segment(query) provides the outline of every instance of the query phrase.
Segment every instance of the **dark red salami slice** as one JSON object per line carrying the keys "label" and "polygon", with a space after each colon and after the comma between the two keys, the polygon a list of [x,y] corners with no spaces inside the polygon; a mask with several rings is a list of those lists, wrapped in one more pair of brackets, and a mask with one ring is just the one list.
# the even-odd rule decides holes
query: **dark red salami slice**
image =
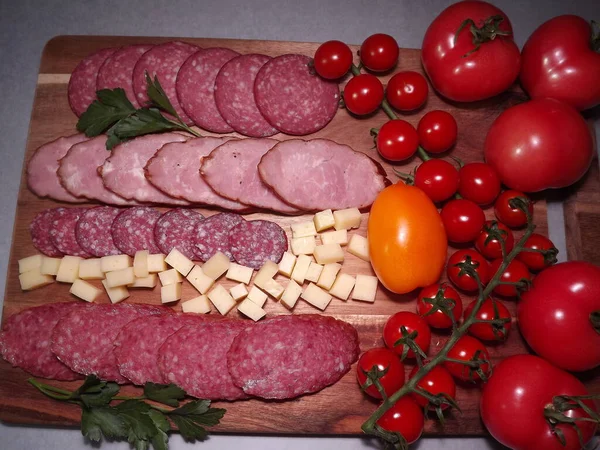
{"label": "dark red salami slice", "polygon": [[259,71],[255,81],[254,92],[256,103],[261,113],[272,126],[285,133],[295,135],[304,135],[313,133],[321,129],[333,119],[338,108],[340,96],[337,83],[325,80],[311,72],[309,65],[310,59],[307,55],[288,54],[274,58],[266,63]]}
{"label": "dark red salami slice", "polygon": [[267,137],[275,134],[279,131],[269,124],[259,111],[254,98],[254,83],[259,70],[271,57],[259,54],[247,54],[235,57],[226,63],[219,72],[215,81],[215,101],[219,112],[228,124],[238,133],[252,137]]}
{"label": "dark red salami slice", "polygon": [[31,223],[29,228],[32,241],[35,248],[47,256],[52,257],[61,257],[65,255],[53,244],[50,234],[55,209],[46,209],[37,214]]}
{"label": "dark red salami slice", "polygon": [[60,360],[74,371],[85,375],[94,374],[104,380],[125,383],[129,381],[119,373],[116,357],[113,352],[114,341],[121,329],[133,320],[144,316],[170,313],[170,309],[147,305],[129,304],[91,304],[86,308],[78,309],[65,316],[57,323],[52,334],[51,345],[51,350]]}
{"label": "dark red salami slice", "polygon": [[51,351],[50,346],[52,331],[59,320],[74,310],[84,309],[90,305],[80,302],[64,302],[60,303],[52,303],[27,309],[11,316],[5,321],[3,329],[0,333],[0,350],[3,358],[11,364],[28,372],[34,376],[57,380],[73,380],[81,378],[81,375],[73,371],[59,360]]}
{"label": "dark red salami slice", "polygon": [[256,220],[252,221],[245,221],[240,223],[230,230],[229,237],[229,244],[233,257],[239,264],[259,270],[268,259],[278,264],[288,247],[287,237],[284,230],[276,223],[263,220]]}
{"label": "dark red salami slice", "polygon": [[111,232],[111,227],[114,220],[121,210],[117,208],[106,206],[100,206],[98,207],[89,209],[82,215],[77,223],[75,233],[78,244],[87,252],[94,256],[101,257],[112,255],[116,255],[121,253],[114,243]]}
{"label": "dark red salami slice", "polygon": [[114,220],[111,228],[111,232],[115,246],[122,252],[133,257],[137,251],[147,250],[152,254],[160,253],[160,250],[156,244],[154,238],[154,228],[161,215],[160,211],[150,207],[133,207],[122,211]]}
{"label": "dark red salami slice", "polygon": [[205,219],[197,224],[193,236],[193,242],[195,255],[197,259],[205,262],[217,252],[222,252],[232,260],[234,260],[230,249],[229,240],[229,236],[230,230],[244,220],[240,215],[232,213],[219,213]]}
{"label": "dark red salami slice", "polygon": [[227,355],[227,366],[235,384],[243,389],[246,394],[269,399],[290,399],[306,394],[316,392],[336,382],[350,370],[352,364],[357,360],[359,352],[359,343],[356,329],[349,324],[331,317],[318,315],[286,315],[262,321],[240,332],[233,342]]}
{"label": "dark red salami slice", "polygon": [[68,98],[70,106],[73,111],[77,116],[81,116],[96,98],[96,82],[99,69],[105,61],[116,49],[112,48],[106,48],[86,57],[75,68],[71,75],[68,86]]}
{"label": "dark red salami slice", "polygon": [[92,255],[83,249],[77,241],[75,232],[77,223],[80,218],[87,210],[86,208],[56,208],[52,216],[52,223],[50,231],[50,237],[52,242],[60,252],[66,255],[77,256],[84,258],[90,258]]}
{"label": "dark red salami slice", "polygon": [[156,223],[154,230],[154,239],[158,247],[162,253],[167,254],[174,248],[175,248],[190,259],[194,259],[195,256],[193,244],[193,236],[196,225],[205,217],[195,210],[179,208],[168,211],[161,216]]}

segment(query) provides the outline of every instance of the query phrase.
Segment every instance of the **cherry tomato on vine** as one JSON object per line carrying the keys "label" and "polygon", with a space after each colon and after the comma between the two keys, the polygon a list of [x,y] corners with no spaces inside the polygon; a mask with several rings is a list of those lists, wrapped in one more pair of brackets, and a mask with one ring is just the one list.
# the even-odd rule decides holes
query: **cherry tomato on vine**
{"label": "cherry tomato on vine", "polygon": [[[456,395],[456,385],[450,373],[441,365],[436,366],[429,372],[417,383],[417,387],[422,389],[433,395],[444,394],[451,399],[455,399]],[[427,406],[429,402],[426,398],[413,392],[412,397],[416,403],[423,407]],[[419,367],[415,366],[409,374],[409,379],[413,378],[418,371]],[[449,404],[442,404],[440,409],[444,410],[448,408]]]}
{"label": "cherry tomato on vine", "polygon": [[533,204],[523,192],[512,190],[506,190],[501,193],[496,200],[494,206],[494,212],[499,221],[512,228],[519,228],[525,226],[527,223],[527,216],[524,211],[518,208],[514,208],[510,205],[510,201],[515,198],[522,198],[527,199],[528,203],[527,208],[531,216],[533,213]]}
{"label": "cherry tomato on vine", "polygon": [[[405,311],[401,311],[391,316],[387,321],[384,327],[383,334],[383,338],[386,346],[401,356],[407,344],[403,344],[395,345],[398,340],[404,337],[404,334],[401,328],[405,328],[407,334],[409,335],[416,331],[416,335],[413,339],[415,344],[426,354],[429,349],[431,341],[431,331],[425,320],[420,316],[414,313]],[[406,355],[407,358],[415,358],[415,354],[413,350],[409,349]]]}
{"label": "cherry tomato on vine", "polygon": [[[462,315],[463,309],[461,297],[457,291],[446,283],[440,284],[433,284],[422,289],[418,295],[417,302],[417,312],[432,328],[441,329],[451,328],[453,324],[450,316],[443,311],[444,307],[449,310],[457,323],[459,322]],[[433,305],[438,305],[442,307],[441,309]],[[429,313],[433,308],[434,312]]]}
{"label": "cherry tomato on vine", "polygon": [[359,115],[366,115],[375,111],[380,105],[383,100],[384,94],[383,86],[376,76],[369,74],[361,74],[350,79],[347,84],[344,90],[344,102],[347,109],[354,114]]}
{"label": "cherry tomato on vine", "polygon": [[326,79],[337,79],[343,77],[350,69],[353,59],[353,55],[351,49],[343,42],[336,40],[331,40],[320,45],[315,53],[314,60],[314,68],[318,75]]}
{"label": "cherry tomato on vine", "polygon": [[[532,277],[526,265],[520,261],[515,259],[516,260],[511,261],[506,269],[500,277],[500,282],[516,283],[522,280],[530,281]],[[500,284],[494,288],[493,292],[499,295],[509,297],[515,297],[518,293],[516,286]],[[504,261],[500,258],[491,262],[490,267],[490,272],[493,276],[498,270],[503,262]]]}
{"label": "cherry tomato on vine", "polygon": [[420,406],[409,396],[404,396],[397,401],[389,410],[384,413],[377,423],[380,427],[390,432],[399,433],[403,436],[408,445],[418,440],[422,433],[424,426],[424,414]]}
{"label": "cherry tomato on vine", "polygon": [[[484,344],[477,339],[470,336],[466,335],[461,337],[449,351],[447,357],[453,359],[463,361],[472,361],[477,360],[481,361],[479,369],[485,377],[489,376],[491,369],[489,354]],[[454,378],[465,381],[478,381],[482,379],[479,373],[477,373],[477,368],[473,368],[466,365],[455,362],[445,361],[444,366],[451,374]]]}
{"label": "cherry tomato on vine", "polygon": [[409,123],[400,119],[395,119],[387,122],[380,128],[377,134],[376,141],[377,150],[382,157],[390,161],[401,161],[410,158],[417,151],[418,145],[418,137],[415,128]]}
{"label": "cherry tomato on vine", "polygon": [[420,73],[412,71],[404,71],[396,73],[389,81],[386,88],[386,98],[392,107],[400,111],[410,111],[415,110],[423,106],[427,100],[428,92],[428,85],[426,80]]}
{"label": "cherry tomato on vine", "polygon": [[[494,325],[495,324],[476,323],[470,326],[468,330],[470,334],[479,339],[485,341],[504,341],[507,337],[512,323],[509,321],[500,326]],[[475,317],[480,320],[511,319],[511,315],[504,303],[499,300],[488,297],[482,304]],[[467,306],[465,313],[465,317],[469,317],[478,301],[474,301]]]}
{"label": "cherry tomato on vine", "polygon": [[452,254],[448,260],[447,267],[447,275],[451,282],[461,289],[470,292],[478,290],[478,285],[475,279],[461,267],[456,266],[463,263],[470,265],[474,269],[483,285],[487,283],[494,272],[490,272],[490,266],[486,259],[481,254],[474,250],[470,249],[461,249]]}
{"label": "cherry tomato on vine", "polygon": [[440,202],[446,200],[455,194],[458,188],[459,180],[458,171],[455,166],[446,161],[438,159],[431,159],[424,162],[418,166],[414,178],[414,185],[418,187],[424,191],[433,202]]}
{"label": "cherry tomato on vine", "polygon": [[472,201],[464,199],[456,199],[448,202],[444,205],[440,213],[447,235],[449,241],[457,243],[465,243],[475,241],[485,222],[485,215],[482,209]]}
{"label": "cherry tomato on vine", "polygon": [[[374,348],[363,353],[359,359],[357,367],[357,380],[362,387],[369,377],[363,372],[369,372],[373,367],[377,367],[379,371],[388,370],[379,380],[385,392],[388,396],[394,393],[404,385],[405,377],[404,365],[395,353],[385,348]],[[375,399],[381,399],[382,397],[375,385],[371,385],[363,391]]]}
{"label": "cherry tomato on vine", "polygon": [[421,146],[427,151],[431,153],[441,153],[450,149],[456,142],[458,129],[456,121],[450,113],[440,110],[434,110],[425,114],[418,123],[417,130]]}
{"label": "cherry tomato on vine", "polygon": [[493,203],[500,192],[501,186],[500,178],[494,168],[489,164],[477,162],[464,165],[459,171],[460,182],[458,192],[464,198],[472,201],[479,205],[487,205]]}
{"label": "cherry tomato on vine", "polygon": [[502,258],[502,250],[500,240],[494,236],[498,235],[504,242],[506,254],[507,254],[514,248],[514,237],[512,231],[502,223],[488,220],[485,223],[480,233],[475,242],[475,248],[485,257],[489,259]]}
{"label": "cherry tomato on vine", "polygon": [[361,46],[360,51],[360,57],[363,65],[368,69],[375,72],[383,72],[392,69],[395,65],[398,59],[399,53],[399,48],[397,42],[392,36],[385,34],[375,34],[368,37]]}
{"label": "cherry tomato on vine", "polygon": [[537,272],[557,262],[556,256],[558,251],[550,239],[542,235],[535,233],[533,233],[526,241],[523,249],[540,250],[547,252],[545,256],[543,253],[537,252],[523,251],[518,254],[516,258],[527,266],[531,270]]}

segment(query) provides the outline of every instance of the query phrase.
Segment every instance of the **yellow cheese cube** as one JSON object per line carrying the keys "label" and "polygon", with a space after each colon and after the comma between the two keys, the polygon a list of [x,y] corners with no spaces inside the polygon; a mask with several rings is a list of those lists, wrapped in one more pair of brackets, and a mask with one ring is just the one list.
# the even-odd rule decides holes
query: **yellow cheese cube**
{"label": "yellow cheese cube", "polygon": [[360,211],[356,208],[349,208],[333,212],[334,222],[334,228],[337,230],[359,228],[361,223],[361,215]]}
{"label": "yellow cheese cube", "polygon": [[344,252],[339,244],[327,244],[327,245],[316,246],[314,253],[315,260],[320,264],[329,264],[344,261]]}
{"label": "yellow cheese cube", "polygon": [[280,302],[289,309],[292,309],[295,305],[298,299],[302,293],[302,287],[292,279],[288,284],[281,297]]}
{"label": "yellow cheese cube", "polygon": [[311,282],[301,295],[303,299],[312,305],[324,311],[332,299],[332,296]]}
{"label": "yellow cheese cube", "polygon": [[219,312],[222,315],[226,315],[236,304],[235,300],[231,296],[228,292],[223,286],[219,284],[213,290],[208,293],[208,297],[209,299]]}
{"label": "yellow cheese cube", "polygon": [[305,278],[307,280],[315,283],[318,281],[321,274],[324,266],[317,263],[311,261],[307,272]]}
{"label": "yellow cheese cube", "polygon": [[316,231],[320,232],[326,229],[333,227],[335,222],[333,214],[331,208],[317,213],[313,218],[313,221],[315,225]]}
{"label": "yellow cheese cube", "polygon": [[318,281],[316,285],[324,289],[329,290],[332,286],[335,281],[337,275],[341,268],[341,265],[337,263],[332,263],[334,264],[329,264],[325,265],[320,276]]}
{"label": "yellow cheese cube", "polygon": [[122,269],[118,270],[109,272],[106,273],[106,278],[107,286],[111,288],[119,286],[126,286],[134,283],[135,279],[134,271],[133,267],[129,267]]}
{"label": "yellow cheese cube", "polygon": [[157,283],[157,274],[153,273],[145,277],[141,278],[136,277],[133,283],[127,286],[130,288],[154,288]]}
{"label": "yellow cheese cube", "polygon": [[53,277],[49,275],[42,274],[39,267],[26,272],[19,274],[19,280],[21,289],[25,291],[29,290],[33,290],[52,283],[55,281]]}
{"label": "yellow cheese cube", "polygon": [[89,258],[91,259],[81,260],[79,267],[79,278],[86,280],[92,279],[96,279],[100,280],[105,278],[105,274],[102,270],[100,258]]}
{"label": "yellow cheese cube", "polygon": [[192,285],[192,286],[202,294],[206,294],[214,284],[215,280],[209,277],[204,274],[202,268],[196,264],[186,278]]}
{"label": "yellow cheese cube", "polygon": [[247,296],[247,299],[252,301],[262,308],[266,302],[267,298],[267,294],[261,291],[258,287],[254,286],[253,285]]}
{"label": "yellow cheese cube", "polygon": [[375,300],[378,283],[378,279],[374,276],[362,275],[357,275],[354,290],[351,299],[368,302],[374,302]]}
{"label": "yellow cheese cube", "polygon": [[264,317],[266,313],[263,309],[253,302],[247,299],[238,305],[238,311],[249,318],[255,321],[255,322],[259,320]]}
{"label": "yellow cheese cube", "polygon": [[156,273],[164,271],[168,269],[167,265],[165,261],[166,255],[162,254],[148,254],[147,260],[148,272],[152,273]]}
{"label": "yellow cheese cube", "polygon": [[83,259],[79,257],[75,256],[64,256],[61,261],[56,277],[56,281],[68,283],[73,283],[79,276],[79,267],[80,263]]}
{"label": "yellow cheese cube", "polygon": [[123,269],[132,266],[132,259],[130,256],[121,254],[123,255],[116,255],[106,256],[101,258],[101,268],[102,272],[109,272]]}
{"label": "yellow cheese cube", "polygon": [[333,285],[329,291],[330,294],[342,300],[346,301],[348,298],[355,284],[355,278],[352,276],[344,273],[340,273],[336,279]]}
{"label": "yellow cheese cube", "polygon": [[42,264],[43,258],[42,254],[37,254],[18,260],[19,274],[30,271],[34,269],[40,269]]}
{"label": "yellow cheese cube", "polygon": [[134,256],[133,264],[134,272],[136,278],[144,278],[148,277],[149,273],[148,266],[148,259],[149,253],[146,249],[141,251],[137,251]]}
{"label": "yellow cheese cube", "polygon": [[[42,260],[41,268],[40,272],[44,275],[51,275],[53,276],[57,275],[58,271],[62,258],[55,258],[44,256]],[[80,266],[80,272],[81,270],[81,264]]]}
{"label": "yellow cheese cube", "polygon": [[278,272],[287,277],[290,278],[293,270],[296,263],[296,256],[289,252],[285,252],[279,264]]}
{"label": "yellow cheese cube", "polygon": [[173,248],[164,260],[170,266],[177,270],[182,276],[187,276],[194,266],[194,263],[184,255],[175,248]]}
{"label": "yellow cheese cube", "polygon": [[341,246],[348,244],[348,235],[347,230],[343,229],[345,230],[340,230],[328,232],[324,233],[320,235],[322,244],[324,245],[331,244],[338,244]]}
{"label": "yellow cheese cube", "polygon": [[183,278],[180,274],[176,269],[170,269],[165,271],[157,273],[159,278],[162,286],[166,286],[172,284],[183,282]]}
{"label": "yellow cheese cube", "polygon": [[280,298],[284,291],[284,287],[276,281],[272,279],[265,282],[264,289],[267,293],[276,299]]}
{"label": "yellow cheese cube", "polygon": [[129,292],[125,286],[120,286],[112,288],[108,287],[106,280],[101,280],[102,283],[108,295],[110,300],[112,304],[118,303],[129,297]]}
{"label": "yellow cheese cube", "polygon": [[208,314],[211,310],[210,303],[208,297],[205,295],[201,295],[187,301],[181,303],[182,311],[186,313]]}
{"label": "yellow cheese cube", "polygon": [[161,301],[164,305],[164,303],[169,303],[177,301],[181,299],[182,283],[173,283],[175,284],[170,284],[166,286],[161,286]]}
{"label": "yellow cheese cube", "polygon": [[279,269],[277,264],[269,260],[267,260],[264,264],[259,270],[254,279],[254,284],[260,288],[264,290],[264,285],[276,275]]}
{"label": "yellow cheese cube", "polygon": [[88,302],[94,302],[97,297],[103,292],[99,289],[87,282],[78,278],[71,286],[69,292],[79,298]]}
{"label": "yellow cheese cube", "polygon": [[248,293],[248,291],[244,283],[240,283],[230,289],[230,294],[235,301],[239,301],[247,297]]}
{"label": "yellow cheese cube", "polygon": [[231,280],[241,282],[239,283],[249,284],[253,273],[253,269],[236,263],[230,263],[229,267],[226,274],[226,278]]}
{"label": "yellow cheese cube", "polygon": [[369,252],[368,242],[367,238],[357,234],[353,234],[351,238],[347,249],[349,253],[354,255],[365,261],[370,261]]}
{"label": "yellow cheese cube", "polygon": [[214,280],[216,280],[221,276],[228,270],[231,263],[229,259],[226,255],[221,252],[216,252],[202,267],[202,269],[205,275],[206,275]]}
{"label": "yellow cheese cube", "polygon": [[290,244],[293,255],[308,255],[312,254],[315,249],[316,241],[314,236],[307,236],[309,237],[293,238]]}
{"label": "yellow cheese cube", "polygon": [[305,222],[295,223],[291,225],[292,237],[295,238],[300,238],[304,237],[315,236],[317,233],[314,222],[312,221]]}
{"label": "yellow cheese cube", "polygon": [[312,261],[312,257],[305,255],[300,255],[297,259],[294,269],[290,277],[299,284],[302,285],[304,282],[310,265]]}

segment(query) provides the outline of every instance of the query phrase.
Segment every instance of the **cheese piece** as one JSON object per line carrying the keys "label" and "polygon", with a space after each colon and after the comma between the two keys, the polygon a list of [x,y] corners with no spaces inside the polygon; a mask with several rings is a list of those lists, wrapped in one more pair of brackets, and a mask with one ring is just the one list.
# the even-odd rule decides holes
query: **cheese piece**
{"label": "cheese piece", "polygon": [[239,304],[238,309],[239,312],[256,322],[262,318],[267,314],[263,309],[253,302],[249,300],[245,300]]}
{"label": "cheese piece", "polygon": [[131,288],[153,288],[156,286],[158,278],[157,279],[157,274],[153,273],[147,276],[142,278],[136,277],[134,282],[127,287]]}
{"label": "cheese piece", "polygon": [[231,262],[227,256],[221,252],[216,252],[202,267],[202,269],[205,275],[206,275],[214,280],[216,280],[226,272],[229,268]]}
{"label": "cheese piece", "polygon": [[110,300],[113,304],[118,303],[129,297],[129,292],[125,286],[121,286],[113,288],[108,287],[106,280],[102,280],[102,283],[108,295]]}
{"label": "cheese piece", "polygon": [[122,254],[123,255],[116,255],[106,256],[101,258],[101,268],[102,272],[109,272],[123,269],[132,266],[132,259],[130,256]]}
{"label": "cheese piece", "polygon": [[334,264],[329,264],[325,265],[319,278],[318,282],[316,284],[320,287],[329,290],[332,286],[335,281],[337,275],[341,268],[341,265],[337,263],[332,263]]}
{"label": "cheese piece", "polygon": [[289,252],[285,252],[279,264],[278,272],[287,277],[290,278],[293,270],[296,263],[296,256]]}
{"label": "cheese piece", "polygon": [[317,233],[314,222],[312,221],[305,222],[295,223],[291,225],[292,237],[295,238],[300,238],[304,237],[315,236]]}
{"label": "cheese piece", "polygon": [[156,273],[164,271],[168,269],[165,259],[166,255],[162,254],[149,254],[147,260],[148,271],[151,273]]}
{"label": "cheese piece", "polygon": [[316,245],[316,241],[314,236],[308,236],[310,237],[293,238],[290,243],[291,250],[294,255],[308,255],[312,254],[315,249]]}
{"label": "cheese piece", "polygon": [[119,286],[125,286],[134,283],[135,279],[134,270],[132,266],[127,268],[123,269],[106,273],[107,286],[111,288]]}
{"label": "cheese piece", "polygon": [[330,294],[342,300],[346,301],[348,298],[355,284],[355,278],[348,274],[340,273],[329,291]]}
{"label": "cheese piece", "polygon": [[69,292],[79,298],[88,302],[94,302],[98,296],[102,293],[102,290],[97,288],[91,284],[81,279],[77,279],[71,286]]}
{"label": "cheese piece", "polygon": [[134,272],[136,278],[145,278],[149,276],[148,263],[148,259],[149,253],[146,249],[141,251],[137,251],[134,256],[133,264]]}
{"label": "cheese piece", "polygon": [[[54,276],[57,275],[58,271],[62,258],[55,258],[44,256],[42,260],[41,268],[40,272],[44,275],[50,275]],[[81,263],[80,265],[80,272],[81,270]]]}
{"label": "cheese piece", "polygon": [[74,256],[64,256],[61,261],[56,277],[56,281],[68,283],[73,283],[79,276],[79,269],[80,263],[84,260],[80,257]]}
{"label": "cheese piece", "polygon": [[32,290],[39,288],[52,283],[55,281],[53,277],[49,275],[42,274],[39,267],[26,272],[19,274],[19,280],[21,289],[25,291]]}
{"label": "cheese piece", "polygon": [[349,253],[354,255],[365,261],[370,261],[369,252],[368,242],[367,238],[357,234],[353,234],[351,238],[347,249]]}
{"label": "cheese piece", "polygon": [[316,246],[314,253],[315,260],[320,264],[329,264],[344,261],[344,252],[339,244],[327,244],[327,245]]}
{"label": "cheese piece", "polygon": [[222,315],[226,315],[236,304],[235,300],[231,296],[223,286],[219,284],[213,290],[208,293],[208,297],[209,299],[219,312]]}
{"label": "cheese piece", "polygon": [[306,255],[300,255],[297,259],[294,269],[290,277],[299,284],[301,285],[304,283],[311,261],[312,263],[312,258]]}
{"label": "cheese piece", "polygon": [[161,287],[161,303],[169,303],[177,301],[181,299],[182,283],[175,283]]}
{"label": "cheese piece", "polygon": [[272,261],[268,260],[264,264],[259,270],[254,279],[254,284],[260,288],[264,290],[264,285],[276,275],[279,269],[278,265]]}
{"label": "cheese piece", "polygon": [[337,230],[359,228],[361,223],[361,214],[358,208],[350,208],[346,209],[340,210],[333,212],[334,222],[334,228]]}
{"label": "cheese piece", "polygon": [[187,276],[194,266],[193,262],[175,248],[173,248],[166,257],[164,261],[170,266],[177,270],[183,277]]}
{"label": "cheese piece", "polygon": [[176,269],[170,269],[165,271],[157,273],[159,278],[162,286],[166,286],[172,284],[178,283],[183,281],[183,277],[180,274]]}
{"label": "cheese piece", "polygon": [[375,300],[378,283],[378,279],[374,276],[362,275],[357,275],[354,290],[351,299],[368,302],[374,302]]}
{"label": "cheese piece", "polygon": [[19,274],[30,271],[34,269],[40,269],[42,264],[43,258],[42,254],[38,254],[27,257],[18,260]]}
{"label": "cheese piece", "polygon": [[253,269],[236,263],[230,263],[229,267],[226,274],[226,278],[231,280],[241,282],[239,283],[249,284],[253,273]]}
{"label": "cheese piece", "polygon": [[210,303],[208,297],[205,295],[201,295],[187,301],[181,303],[182,311],[186,313],[208,314],[211,310]]}
{"label": "cheese piece", "polygon": [[91,259],[81,260],[79,267],[79,278],[86,280],[92,279],[96,279],[100,280],[105,278],[105,274],[102,270],[100,258],[89,258]]}
{"label": "cheese piece", "polygon": [[267,298],[267,294],[261,291],[258,287],[254,286],[253,285],[247,296],[247,299],[252,301],[262,308],[266,302]]}
{"label": "cheese piece", "polygon": [[313,221],[315,225],[316,231],[320,232],[324,230],[328,229],[334,226],[335,222],[333,214],[331,208],[323,211],[316,213],[314,217],[313,216]]}
{"label": "cheese piece", "polygon": [[333,297],[313,283],[310,283],[301,295],[303,299],[312,305],[324,311]]}
{"label": "cheese piece", "polygon": [[214,284],[215,280],[209,277],[204,274],[202,268],[196,264],[186,278],[194,288],[202,294],[206,294]]}
{"label": "cheese piece", "polygon": [[289,309],[292,309],[295,305],[298,299],[302,293],[302,287],[292,279],[288,284],[281,297],[280,302]]}
{"label": "cheese piece", "polygon": [[265,282],[263,289],[270,295],[276,299],[280,298],[284,291],[284,287],[279,283],[272,279]]}
{"label": "cheese piece", "polygon": [[230,289],[230,294],[232,297],[236,302],[241,300],[247,297],[248,293],[248,291],[244,283],[240,283]]}
{"label": "cheese piece", "polygon": [[331,244],[338,244],[341,246],[348,244],[348,235],[347,230],[343,229],[345,230],[340,230],[328,232],[324,233],[320,235],[322,244],[324,245]]}
{"label": "cheese piece", "polygon": [[306,274],[305,279],[312,282],[317,282],[322,272],[324,266],[317,263],[311,261],[308,270]]}

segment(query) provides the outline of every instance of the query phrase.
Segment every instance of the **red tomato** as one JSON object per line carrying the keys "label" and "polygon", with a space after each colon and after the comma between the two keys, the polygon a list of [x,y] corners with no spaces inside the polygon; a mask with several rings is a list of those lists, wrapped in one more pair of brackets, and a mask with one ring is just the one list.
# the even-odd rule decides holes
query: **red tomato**
{"label": "red tomato", "polygon": [[474,250],[470,249],[459,250],[452,254],[448,260],[447,267],[447,275],[451,282],[461,289],[470,292],[478,290],[478,285],[475,278],[465,272],[463,268],[457,266],[458,264],[465,263],[470,264],[475,270],[481,282],[485,285],[489,280],[491,274],[489,264],[485,258],[481,254]]}
{"label": "red tomato", "polygon": [[464,198],[472,201],[480,205],[487,205],[492,203],[500,193],[501,185],[498,175],[492,166],[484,163],[477,162],[467,164],[462,167],[459,172],[460,181],[458,190],[460,195]]}
{"label": "red tomato", "polygon": [[[446,283],[434,284],[421,289],[417,299],[417,313],[424,318],[431,327],[439,329],[445,329],[453,326],[452,320],[448,314],[442,310],[445,308],[451,312],[457,324],[460,320],[463,309],[461,298],[457,291]],[[436,307],[441,305],[442,309]]]}
{"label": "red tomato", "polygon": [[[357,378],[359,385],[363,387],[368,378],[364,372],[369,372],[373,367],[377,367],[380,372],[387,368],[387,372],[379,380],[385,392],[388,396],[394,393],[404,385],[405,377],[404,365],[400,360],[395,353],[385,348],[374,348],[363,353],[359,359],[357,367]],[[375,385],[371,385],[363,391],[375,399],[381,399],[382,397]]]}
{"label": "red tomato", "polygon": [[519,228],[525,226],[527,223],[527,216],[524,211],[511,205],[511,201],[516,198],[521,198],[526,200],[528,205],[527,209],[532,217],[533,215],[533,204],[524,193],[513,190],[504,190],[498,197],[494,205],[495,214],[499,221],[511,228]]}
{"label": "red tomato", "polygon": [[414,185],[418,187],[424,191],[433,202],[441,202],[446,200],[455,194],[458,188],[459,182],[459,178],[458,171],[455,166],[446,161],[438,159],[431,159],[424,162],[418,166],[414,178]]}
{"label": "red tomato", "polygon": [[[510,321],[502,325],[480,323],[476,323],[470,326],[468,330],[470,334],[479,339],[485,341],[503,341],[507,338],[511,325]],[[511,319],[512,316],[506,306],[501,301],[488,297],[482,304],[476,315],[477,320]],[[467,306],[465,313],[465,318],[469,317],[478,301],[474,301]]]}
{"label": "red tomato", "polygon": [[600,365],[600,325],[597,315],[600,310],[600,268],[590,263],[579,261],[572,261],[558,264],[542,271],[534,280],[533,287],[522,295],[522,299],[519,303],[517,312],[521,333],[533,350],[545,359],[565,370],[578,371],[588,370]]}
{"label": "red tomato", "polygon": [[441,153],[447,151],[456,143],[458,128],[456,121],[450,113],[440,110],[434,110],[425,114],[421,119],[417,127],[417,131],[419,136],[421,146],[427,151],[431,153]]}
{"label": "red tomato", "polygon": [[424,414],[420,406],[408,395],[399,399],[389,410],[384,413],[377,423],[380,427],[390,432],[399,433],[403,436],[408,445],[418,440],[422,433],[424,426]]}
{"label": "red tomato", "polygon": [[401,161],[410,158],[417,151],[418,145],[418,137],[415,128],[409,123],[400,119],[395,119],[387,122],[382,126],[377,134],[376,141],[377,150],[382,157],[390,161]]}
{"label": "red tomato", "polygon": [[375,111],[380,105],[383,100],[384,94],[383,86],[376,76],[369,74],[361,74],[350,79],[343,91],[345,107],[354,114],[359,115],[366,115]]}
{"label": "red tomato", "polygon": [[[530,281],[532,277],[526,265],[517,259],[511,261],[506,269],[500,277],[500,282],[516,283],[523,280]],[[499,295],[509,297],[514,297],[518,295],[517,287],[510,285],[498,284],[493,290],[493,292]],[[490,267],[490,279],[498,271],[503,261],[501,257],[491,262]]]}
{"label": "red tomato", "polygon": [[470,200],[462,199],[456,199],[448,202],[444,205],[440,213],[447,235],[449,241],[457,243],[465,243],[474,241],[477,237],[483,226],[485,221],[485,216],[483,210],[477,205]]}
{"label": "red tomato", "polygon": [[[565,447],[561,444],[544,416],[544,408],[552,403],[555,396],[563,395],[574,396],[589,395],[584,385],[572,375],[557,368],[541,358],[531,355],[515,355],[505,359],[496,366],[490,379],[483,387],[480,405],[481,418],[491,435],[502,444],[515,450],[580,450],[581,446],[574,428],[571,424],[561,424],[556,427],[562,431],[566,440]],[[584,421],[577,422],[582,433],[583,443],[587,443],[595,433],[596,423]],[[563,413],[568,417],[574,418],[589,417],[582,408],[576,408]],[[588,400],[584,403],[593,410],[597,409],[592,401]]]}
{"label": "red tomato", "polygon": [[562,15],[549,20],[536,29],[530,37],[523,48],[520,78],[522,85],[532,98],[539,98],[548,97],[563,101],[580,110],[587,109],[600,104],[600,54],[590,44],[592,36],[592,29],[589,23],[581,17],[570,15]]}
{"label": "red tomato", "polygon": [[[482,1],[465,1],[450,5],[432,22],[425,34],[422,46],[422,63],[433,86],[439,93],[451,100],[462,102],[478,101],[500,94],[511,86],[518,76],[520,67],[520,52],[513,39],[511,23],[505,14],[495,6]],[[456,36],[462,25],[466,25],[460,31]]]}
{"label": "red tomato", "polygon": [[412,71],[403,71],[396,74],[390,79],[386,88],[386,97],[391,106],[396,109],[402,111],[411,111],[419,108],[423,106],[427,100],[428,92],[428,85],[426,80],[420,73]]}
{"label": "red tomato", "polygon": [[557,262],[556,256],[558,251],[550,239],[534,232],[527,240],[524,245],[524,249],[541,250],[547,253],[533,252],[524,250],[519,253],[516,258],[527,266],[531,271],[539,271]]}
{"label": "red tomato", "polygon": [[480,233],[475,242],[475,248],[485,257],[489,259],[502,258],[502,248],[500,244],[500,240],[496,237],[498,235],[504,242],[506,254],[507,254],[514,248],[514,237],[512,231],[502,223],[488,220],[485,223]]}
{"label": "red tomato", "polygon": [[343,77],[349,70],[353,60],[353,55],[351,49],[343,42],[335,40],[331,40],[320,45],[315,53],[314,60],[314,68],[318,75],[326,79],[337,79]]}
{"label": "red tomato", "polygon": [[[406,344],[395,345],[397,341],[403,337],[402,327],[406,329],[406,333],[411,334],[416,331],[416,335],[413,339],[420,349],[426,354],[429,350],[431,339],[431,331],[425,320],[415,313],[405,311],[401,311],[391,316],[387,321],[384,327],[383,334],[385,345],[399,355],[403,353]],[[415,358],[415,353],[409,349],[406,358]]]}
{"label": "red tomato", "polygon": [[392,69],[396,64],[399,54],[399,48],[397,43],[393,37],[386,34],[375,34],[368,37],[361,46],[360,51],[360,57],[363,65],[368,69],[375,72],[383,72]]}
{"label": "red tomato", "polygon": [[[444,394],[454,400],[456,396],[456,385],[451,375],[442,365],[436,366],[421,379],[417,384],[417,386],[431,394],[434,395]],[[412,396],[416,403],[423,407],[427,406],[429,402],[426,398],[420,395],[413,393]],[[418,366],[415,366],[410,373],[409,379],[414,377],[418,370]],[[442,404],[442,410],[447,409],[449,405],[447,404]]]}
{"label": "red tomato", "polygon": [[444,366],[451,374],[454,378],[464,381],[478,381],[482,379],[477,370],[481,371],[486,378],[491,372],[491,365],[489,362],[489,354],[485,345],[478,340],[470,336],[466,335],[461,337],[449,351],[447,357],[453,359],[463,361],[475,361],[476,359],[482,361],[478,368],[473,368],[463,364],[448,361],[444,362]]}
{"label": "red tomato", "polygon": [[495,168],[502,182],[509,188],[525,192],[535,192],[550,188],[557,188],[569,186],[581,178],[589,168],[594,154],[592,138],[586,122],[576,110],[568,105],[552,99],[536,99],[509,108],[499,115],[492,125],[486,137],[484,148],[485,160]]}

